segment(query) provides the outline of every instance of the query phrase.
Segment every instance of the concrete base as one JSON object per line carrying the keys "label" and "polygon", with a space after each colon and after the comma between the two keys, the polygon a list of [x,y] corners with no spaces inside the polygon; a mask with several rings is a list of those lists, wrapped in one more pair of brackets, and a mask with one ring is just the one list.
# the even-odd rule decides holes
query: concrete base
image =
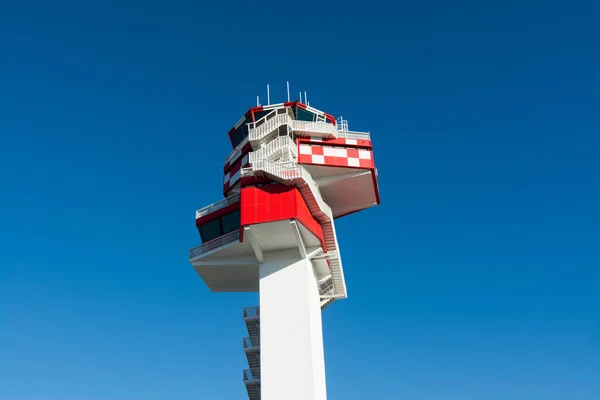
{"label": "concrete base", "polygon": [[261,400],[326,400],[326,385],[320,303],[316,277],[310,260],[301,257],[299,250],[292,249],[281,251],[264,253],[264,261],[259,265],[261,360]]}

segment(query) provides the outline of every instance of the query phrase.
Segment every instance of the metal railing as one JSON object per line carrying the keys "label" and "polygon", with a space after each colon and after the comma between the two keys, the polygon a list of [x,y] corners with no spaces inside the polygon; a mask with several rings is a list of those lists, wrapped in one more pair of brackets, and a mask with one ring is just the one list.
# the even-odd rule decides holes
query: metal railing
{"label": "metal railing", "polygon": [[243,348],[246,349],[250,349],[260,347],[260,337],[258,336],[251,336],[243,338]]}
{"label": "metal railing", "polygon": [[243,317],[246,318],[256,318],[260,317],[260,306],[253,306],[249,307],[245,307],[243,310]]}
{"label": "metal railing", "polygon": [[196,211],[196,219],[209,214],[233,204],[234,204],[240,201],[240,194],[235,194],[224,199],[203,208]]}
{"label": "metal railing", "polygon": [[338,132],[337,136],[341,138],[351,139],[364,140],[371,140],[369,132],[365,132],[345,131],[338,131]]}
{"label": "metal railing", "polygon": [[322,282],[318,285],[320,295],[329,295],[333,291],[334,287],[333,277],[329,277],[329,278]]}
{"label": "metal railing", "polygon": [[340,116],[337,121],[338,137],[342,138],[362,140],[370,140],[370,132],[359,132],[349,131],[348,126],[348,121],[344,119],[344,118]]}
{"label": "metal railing", "polygon": [[297,144],[288,136],[280,136],[275,139],[267,143],[262,145],[257,151],[249,153],[249,160],[250,162],[264,158],[268,158],[274,154],[279,151],[283,151],[289,149],[297,158],[298,154]]}
{"label": "metal railing", "polygon": [[335,125],[325,122],[317,122],[303,121],[295,120],[292,124],[293,130],[297,132],[302,132],[310,134],[313,133],[319,133],[332,135],[337,138],[339,132]]}
{"label": "metal railing", "polygon": [[261,140],[261,139],[277,130],[280,126],[288,124],[290,125],[293,123],[293,119],[287,114],[278,114],[280,115],[275,115],[261,124],[255,123],[249,124],[249,140],[252,141]]}
{"label": "metal railing", "polygon": [[243,378],[244,382],[253,382],[260,381],[260,368],[254,368],[250,369],[247,369],[243,370]]}
{"label": "metal railing", "polygon": [[194,248],[189,251],[189,258],[191,259],[199,256],[213,250],[226,245],[238,241],[239,243],[240,233],[238,228],[236,230],[216,238]]}
{"label": "metal railing", "polygon": [[334,137],[344,137],[365,140],[369,140],[370,137],[368,133],[341,131],[335,125],[322,121],[315,122],[311,121],[303,121],[295,120],[289,113],[281,113],[282,110],[275,110],[256,122],[248,124],[249,138],[250,141],[257,141],[274,132],[282,125],[287,125],[291,127],[294,132],[301,133],[311,136],[315,134],[323,134],[330,135]]}

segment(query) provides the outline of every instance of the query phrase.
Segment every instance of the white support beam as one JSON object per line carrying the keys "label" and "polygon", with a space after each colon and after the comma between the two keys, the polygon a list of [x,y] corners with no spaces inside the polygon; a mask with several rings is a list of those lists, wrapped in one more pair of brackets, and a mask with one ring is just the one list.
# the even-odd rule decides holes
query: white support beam
{"label": "white support beam", "polygon": [[296,242],[302,258],[307,258],[307,250],[303,240],[298,226],[296,222],[297,221],[290,221],[294,235],[296,238]]}
{"label": "white support beam", "polygon": [[313,247],[307,248],[307,258],[312,260],[313,259],[318,255],[323,253],[323,249],[319,246],[317,247]]}
{"label": "white support beam", "polygon": [[327,400],[322,326],[321,301],[311,263],[307,258],[301,257],[294,248],[283,251],[266,252],[265,263],[260,263],[259,270],[260,286],[259,290],[260,302],[260,352],[261,396],[262,400]]}
{"label": "white support beam", "polygon": [[318,260],[328,260],[333,258],[337,258],[338,256],[337,252],[333,251],[325,253],[317,256],[315,256],[311,259],[315,261]]}
{"label": "white support beam", "polygon": [[262,248],[258,240],[254,234],[251,229],[251,227],[245,227],[244,230],[244,236],[247,237],[250,243],[256,257],[259,262],[260,263],[264,262],[264,256]]}

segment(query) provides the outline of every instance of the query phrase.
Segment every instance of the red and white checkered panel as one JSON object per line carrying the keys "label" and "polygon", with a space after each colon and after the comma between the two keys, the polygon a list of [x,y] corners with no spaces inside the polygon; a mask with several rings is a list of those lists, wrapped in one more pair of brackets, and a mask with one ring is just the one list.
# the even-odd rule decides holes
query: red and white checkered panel
{"label": "red and white checkered panel", "polygon": [[319,145],[307,143],[300,143],[299,150],[298,162],[308,164],[319,164],[331,166],[336,166],[360,168],[374,168],[374,164],[371,149],[353,148],[346,148],[338,146],[323,145]]}
{"label": "red and white checkered panel", "polygon": [[224,168],[224,172],[227,172],[232,166],[242,155],[246,155],[247,153],[251,151],[252,148],[250,143],[246,143],[240,150],[239,148],[227,163],[226,161]]}
{"label": "red and white checkered panel", "polygon": [[248,157],[248,153],[241,159],[239,159],[234,163],[229,171],[225,173],[223,182],[224,184],[223,192],[226,194],[241,178],[241,169],[245,167],[249,166]]}

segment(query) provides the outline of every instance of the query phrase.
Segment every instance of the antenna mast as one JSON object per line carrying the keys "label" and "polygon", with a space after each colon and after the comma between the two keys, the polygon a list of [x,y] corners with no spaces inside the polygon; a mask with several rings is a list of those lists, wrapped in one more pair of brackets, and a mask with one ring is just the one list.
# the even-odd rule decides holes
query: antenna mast
{"label": "antenna mast", "polygon": [[268,83],[267,85],[267,102],[269,106],[270,104],[270,87]]}
{"label": "antenna mast", "polygon": [[290,88],[289,81],[287,81],[287,101],[290,102]]}

